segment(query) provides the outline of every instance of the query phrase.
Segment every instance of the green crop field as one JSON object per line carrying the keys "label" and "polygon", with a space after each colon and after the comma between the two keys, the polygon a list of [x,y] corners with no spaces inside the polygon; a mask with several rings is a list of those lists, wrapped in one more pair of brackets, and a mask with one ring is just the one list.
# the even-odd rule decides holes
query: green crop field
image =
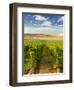
{"label": "green crop field", "polygon": [[32,74],[47,73],[56,73],[54,72],[59,73],[57,72],[62,73],[63,71],[63,41],[61,40],[32,40],[28,39],[30,40],[24,40],[24,73],[27,74]]}

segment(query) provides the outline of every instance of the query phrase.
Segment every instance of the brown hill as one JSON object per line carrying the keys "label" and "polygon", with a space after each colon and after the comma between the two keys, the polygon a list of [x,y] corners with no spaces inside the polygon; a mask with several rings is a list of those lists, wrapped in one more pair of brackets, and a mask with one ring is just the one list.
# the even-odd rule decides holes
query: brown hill
{"label": "brown hill", "polygon": [[51,35],[39,34],[24,34],[24,39],[35,39],[46,40],[46,39],[49,40],[63,40],[63,36],[61,35]]}

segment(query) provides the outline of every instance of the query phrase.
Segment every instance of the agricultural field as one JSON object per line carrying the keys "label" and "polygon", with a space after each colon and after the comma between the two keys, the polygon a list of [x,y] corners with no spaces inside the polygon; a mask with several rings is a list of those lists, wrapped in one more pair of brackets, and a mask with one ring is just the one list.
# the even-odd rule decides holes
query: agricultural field
{"label": "agricultural field", "polygon": [[22,17],[23,22],[24,36],[24,74],[40,74],[57,73],[63,73],[64,69],[63,71],[63,39],[64,33],[63,35],[64,27],[64,15],[49,14],[45,13],[47,14],[31,13],[23,13]]}
{"label": "agricultural field", "polygon": [[[31,35],[26,35],[25,39],[24,40],[24,74],[38,74],[53,73],[62,73],[63,71],[63,41],[62,36],[54,36],[56,37],[48,36],[44,36],[45,39],[41,39],[43,38],[42,35],[37,36],[39,35],[32,36],[34,35],[29,36]],[[61,38],[59,39],[56,38]],[[40,38],[37,38],[38,37]],[[47,39],[48,38],[50,39]]]}

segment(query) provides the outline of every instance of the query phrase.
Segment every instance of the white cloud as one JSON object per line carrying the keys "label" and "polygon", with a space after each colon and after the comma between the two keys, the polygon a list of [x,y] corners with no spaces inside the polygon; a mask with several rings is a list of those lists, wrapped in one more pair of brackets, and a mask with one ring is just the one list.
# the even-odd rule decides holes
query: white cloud
{"label": "white cloud", "polygon": [[39,28],[35,27],[24,27],[24,33],[35,34],[50,34],[55,35],[53,34],[58,35],[56,34],[60,35],[58,34],[62,35],[63,33],[63,29],[60,27],[56,28],[52,26],[50,27],[37,27]]}
{"label": "white cloud", "polygon": [[64,17],[63,16],[59,18],[57,22],[60,22],[64,20]]}
{"label": "white cloud", "polygon": [[46,18],[40,15],[33,15],[35,16],[35,20],[40,20],[38,21],[42,20],[46,20]]}
{"label": "white cloud", "polygon": [[64,26],[61,24],[57,26],[62,27]]}
{"label": "white cloud", "polygon": [[44,21],[42,24],[42,26],[48,26],[46,27],[51,26],[52,26],[52,23],[49,21]]}

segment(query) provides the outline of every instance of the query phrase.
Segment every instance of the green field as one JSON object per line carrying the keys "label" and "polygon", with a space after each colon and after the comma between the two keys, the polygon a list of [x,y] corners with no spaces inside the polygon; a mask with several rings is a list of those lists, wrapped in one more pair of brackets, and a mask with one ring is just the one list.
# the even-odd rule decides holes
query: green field
{"label": "green field", "polygon": [[54,72],[59,73],[57,72],[62,73],[63,71],[63,41],[61,40],[32,40],[28,39],[30,40],[24,40],[24,73],[27,74],[32,74],[47,73],[56,73]]}

